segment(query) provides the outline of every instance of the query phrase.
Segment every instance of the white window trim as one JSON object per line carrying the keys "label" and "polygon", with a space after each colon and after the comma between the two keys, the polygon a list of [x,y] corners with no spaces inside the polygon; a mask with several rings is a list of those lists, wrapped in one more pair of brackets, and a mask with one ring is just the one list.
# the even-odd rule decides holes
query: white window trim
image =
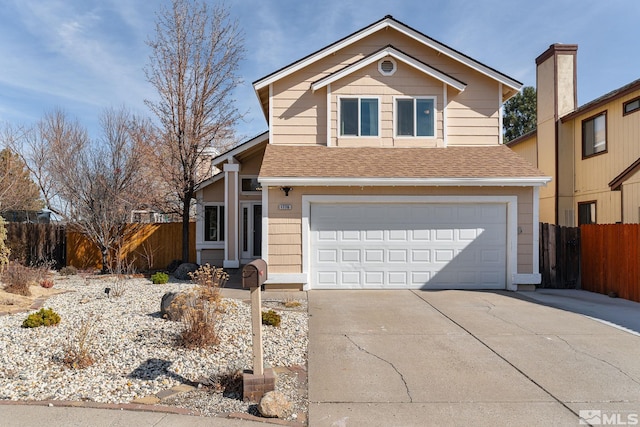
{"label": "white window trim", "polygon": [[[205,240],[205,215],[206,207],[216,206],[222,209],[218,209],[224,211],[224,202],[204,202],[200,204],[201,208],[201,221],[197,221],[201,224],[197,231],[198,235],[196,240],[199,242],[198,249],[224,249],[225,241],[222,240],[214,241]],[[219,235],[225,231],[224,229],[218,231]],[[225,225],[227,220],[226,215],[225,216]]]}
{"label": "white window trim", "polygon": [[[380,138],[381,132],[381,97],[377,96],[357,95],[353,96],[347,95],[342,95],[337,97],[337,137],[340,138],[350,139],[355,138]],[[358,99],[358,135],[341,135],[341,99]],[[377,135],[373,136],[367,135],[360,135],[361,129],[360,130],[361,120],[361,99],[376,99],[378,108],[378,118]]]}
{"label": "white window trim", "polygon": [[240,194],[243,195],[260,195],[262,191],[243,191],[242,188],[242,180],[245,179],[256,179],[257,181],[258,175],[241,175],[239,176],[240,186]]}
{"label": "white window trim", "polygon": [[[437,139],[437,116],[438,112],[437,105],[437,96],[394,96],[393,99],[392,111],[393,117],[393,132],[394,138],[403,139]],[[417,132],[417,121],[415,116],[416,112],[416,100],[420,99],[429,99],[433,100],[434,104],[433,126],[434,132],[434,136],[419,136],[415,135]],[[398,135],[397,100],[406,100],[410,99],[414,101],[414,136]]]}

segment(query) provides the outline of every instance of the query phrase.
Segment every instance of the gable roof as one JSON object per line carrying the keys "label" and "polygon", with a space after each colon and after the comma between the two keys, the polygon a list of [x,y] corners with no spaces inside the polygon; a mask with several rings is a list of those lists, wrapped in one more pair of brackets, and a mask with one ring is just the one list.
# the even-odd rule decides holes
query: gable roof
{"label": "gable roof", "polygon": [[608,184],[612,191],[617,191],[621,190],[621,187],[624,182],[633,175],[640,170],[640,158],[635,161]]}
{"label": "gable roof", "polygon": [[364,38],[383,29],[392,28],[421,43],[495,80],[512,89],[516,93],[522,87],[522,83],[446,45],[435,40],[395,19],[390,14],[382,19],[338,41],[268,75],[252,83],[256,92],[276,81],[295,72]]}
{"label": "gable roof", "polygon": [[477,186],[484,185],[536,186],[545,184],[551,179],[506,146],[476,146],[437,148],[405,148],[294,146],[269,144],[266,149],[259,177],[261,183],[269,185],[336,185],[353,186],[390,185],[464,185]]}
{"label": "gable roof", "polygon": [[435,68],[428,65],[414,57],[403,52],[390,45],[385,47],[340,70],[329,75],[311,84],[311,89],[315,91],[325,86],[357,71],[371,64],[389,56],[398,60],[456,89],[461,93],[466,88],[466,84],[459,80]]}

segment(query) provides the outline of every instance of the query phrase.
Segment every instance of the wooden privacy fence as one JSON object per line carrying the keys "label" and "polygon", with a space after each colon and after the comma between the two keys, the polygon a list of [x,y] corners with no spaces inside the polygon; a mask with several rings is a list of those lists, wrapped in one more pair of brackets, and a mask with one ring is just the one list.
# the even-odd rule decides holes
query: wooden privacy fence
{"label": "wooden privacy fence", "polygon": [[[165,269],[174,260],[182,259],[182,223],[160,223],[136,225],[132,234],[125,242],[121,251],[121,257],[138,271],[157,270]],[[67,237],[67,264],[82,269],[98,269],[102,267],[101,256],[99,249],[78,232],[68,232]],[[193,221],[190,225],[189,244],[189,261],[194,262],[196,258],[195,241],[195,225]]]}
{"label": "wooden privacy fence", "polygon": [[582,245],[582,289],[603,294],[614,295],[640,303],[640,224],[612,224],[608,225],[581,225]]}
{"label": "wooden privacy fence", "polygon": [[540,272],[542,277],[542,281],[540,287],[546,288],[575,289],[580,287],[580,254],[581,238],[580,229],[576,227],[563,227],[545,223],[540,223],[540,238],[539,242],[540,248]]}
{"label": "wooden privacy fence", "polygon": [[64,226],[55,224],[23,223],[19,223],[12,222],[6,224],[7,234],[7,244],[11,251],[10,256],[10,260],[15,260],[25,265],[41,265],[49,262],[53,263],[54,267],[59,268],[65,265],[65,254],[66,234]]}

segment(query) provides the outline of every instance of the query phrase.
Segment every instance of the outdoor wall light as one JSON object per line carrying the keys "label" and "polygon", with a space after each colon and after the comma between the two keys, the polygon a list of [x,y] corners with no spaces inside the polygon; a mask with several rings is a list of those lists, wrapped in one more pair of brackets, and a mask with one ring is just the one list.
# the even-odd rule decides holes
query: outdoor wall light
{"label": "outdoor wall light", "polygon": [[287,198],[288,196],[290,191],[292,191],[292,187],[284,186],[279,188],[284,192],[284,193]]}

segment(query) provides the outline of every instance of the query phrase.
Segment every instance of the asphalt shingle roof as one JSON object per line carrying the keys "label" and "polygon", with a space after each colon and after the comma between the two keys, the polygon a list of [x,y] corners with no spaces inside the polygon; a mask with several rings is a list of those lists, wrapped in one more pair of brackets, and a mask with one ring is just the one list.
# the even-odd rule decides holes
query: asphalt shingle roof
{"label": "asphalt shingle roof", "polygon": [[368,178],[522,178],[545,177],[543,173],[506,146],[474,146],[438,148],[398,148],[299,146],[269,144],[266,149],[259,177]]}

